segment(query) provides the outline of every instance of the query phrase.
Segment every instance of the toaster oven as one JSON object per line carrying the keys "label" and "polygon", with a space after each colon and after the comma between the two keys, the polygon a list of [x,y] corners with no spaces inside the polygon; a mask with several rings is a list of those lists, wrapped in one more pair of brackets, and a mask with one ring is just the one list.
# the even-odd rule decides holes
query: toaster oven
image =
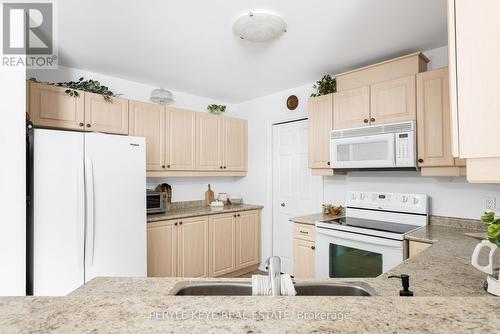
{"label": "toaster oven", "polygon": [[147,190],[146,193],[147,202],[146,200],[147,207],[147,214],[160,213],[165,213],[168,209],[167,196],[166,192],[162,192],[151,190]]}

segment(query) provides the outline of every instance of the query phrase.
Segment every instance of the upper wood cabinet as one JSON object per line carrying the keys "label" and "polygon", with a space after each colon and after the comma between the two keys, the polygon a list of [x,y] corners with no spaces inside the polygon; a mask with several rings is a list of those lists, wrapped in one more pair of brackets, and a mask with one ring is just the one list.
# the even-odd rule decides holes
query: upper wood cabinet
{"label": "upper wood cabinet", "polygon": [[210,171],[223,169],[223,152],[222,137],[223,119],[217,116],[204,113],[196,113],[196,169]]}
{"label": "upper wood cabinet", "polygon": [[178,240],[179,245],[178,248],[179,255],[178,276],[183,277],[208,277],[208,217],[206,216],[183,219],[179,221]]}
{"label": "upper wood cabinet", "polygon": [[167,170],[195,170],[195,135],[196,131],[195,120],[195,112],[187,110],[169,107],[167,109],[166,135],[167,141],[166,166]]}
{"label": "upper wood cabinet", "polygon": [[117,134],[128,134],[129,128],[129,109],[128,100],[116,97],[112,98],[111,102],[105,101],[102,95],[90,93],[84,93],[85,99],[85,121],[87,130],[94,131]]}
{"label": "upper wood cabinet", "polygon": [[177,268],[178,264],[177,255],[177,221],[172,220],[149,223],[148,225],[147,234],[147,271],[149,277],[173,277],[177,276]]}
{"label": "upper wood cabinet", "polygon": [[261,239],[260,210],[252,210],[250,211],[243,211],[237,213],[235,232],[236,234],[236,269],[239,269],[260,263],[261,247],[260,241]]}
{"label": "upper wood cabinet", "polygon": [[129,132],[131,136],[145,137],[146,145],[146,170],[165,170],[165,132],[166,112],[164,107],[158,105],[133,101],[129,101]]}
{"label": "upper wood cabinet", "polygon": [[333,94],[323,95],[324,96],[310,98],[308,103],[309,123],[309,168],[329,168],[329,153],[330,132],[332,129],[333,105]]}
{"label": "upper wood cabinet", "polygon": [[417,100],[418,162],[420,167],[450,166],[454,166],[454,160],[451,150],[451,131],[449,101],[448,69],[442,69],[418,74],[417,79]]}
{"label": "upper wood cabinet", "polygon": [[85,120],[85,102],[83,94],[78,97],[72,97],[64,93],[66,88],[51,85],[29,82],[29,111],[30,117],[35,126],[59,128],[73,130],[84,130]]}
{"label": "upper wood cabinet", "polygon": [[500,123],[500,101],[498,90],[498,79],[500,75],[500,42],[500,27],[496,13],[500,13],[500,2],[496,0],[485,0],[479,3],[469,0],[448,0],[449,48],[449,62],[450,72],[453,140],[455,157],[467,158],[467,179],[471,182],[487,182],[496,183],[500,181],[500,133],[497,128]]}
{"label": "upper wood cabinet", "polygon": [[247,120],[225,117],[223,120],[224,127],[223,132],[223,145],[224,149],[223,153],[224,159],[223,169],[229,171],[247,171],[248,141],[248,131]]}
{"label": "upper wood cabinet", "polygon": [[215,277],[232,272],[236,270],[236,254],[235,232],[236,214],[229,213],[227,214],[213,215],[209,217],[209,271],[210,277]]}
{"label": "upper wood cabinet", "polygon": [[370,125],[379,124],[390,123],[407,121],[416,119],[416,98],[415,75],[405,77],[371,85],[370,90]]}
{"label": "upper wood cabinet", "polygon": [[359,127],[369,125],[370,115],[370,91],[368,86],[362,87],[335,93],[333,97],[333,129],[341,129]]}

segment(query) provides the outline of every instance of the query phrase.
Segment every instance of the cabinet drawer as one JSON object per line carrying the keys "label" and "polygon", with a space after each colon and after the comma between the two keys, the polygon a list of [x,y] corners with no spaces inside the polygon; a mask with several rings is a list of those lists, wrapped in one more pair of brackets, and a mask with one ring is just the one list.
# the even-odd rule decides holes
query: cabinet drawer
{"label": "cabinet drawer", "polygon": [[315,241],[315,225],[302,224],[298,223],[294,223],[294,238],[312,241]]}

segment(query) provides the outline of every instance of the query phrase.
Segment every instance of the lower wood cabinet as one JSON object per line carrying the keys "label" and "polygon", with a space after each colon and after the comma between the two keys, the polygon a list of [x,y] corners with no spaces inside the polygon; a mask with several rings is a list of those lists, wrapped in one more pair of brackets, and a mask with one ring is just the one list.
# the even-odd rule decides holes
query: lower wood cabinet
{"label": "lower wood cabinet", "polygon": [[182,219],[162,221],[148,223],[148,277],[212,277],[227,276],[233,273],[244,273],[246,269],[250,271],[260,264],[261,239],[260,234],[260,210],[251,210],[234,213],[220,214]]}
{"label": "lower wood cabinet", "polygon": [[315,278],[315,229],[314,225],[294,223],[293,229],[294,233],[293,238],[293,266],[294,268],[293,273],[295,278],[302,279]]}

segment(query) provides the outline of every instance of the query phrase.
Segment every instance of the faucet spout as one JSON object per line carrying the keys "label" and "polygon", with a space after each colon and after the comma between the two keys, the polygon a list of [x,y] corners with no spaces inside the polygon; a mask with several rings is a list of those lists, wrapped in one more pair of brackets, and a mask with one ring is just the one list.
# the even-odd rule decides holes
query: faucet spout
{"label": "faucet spout", "polygon": [[270,256],[266,262],[268,269],[270,283],[271,291],[271,295],[274,296],[280,296],[281,294],[281,262],[280,257],[276,256]]}

